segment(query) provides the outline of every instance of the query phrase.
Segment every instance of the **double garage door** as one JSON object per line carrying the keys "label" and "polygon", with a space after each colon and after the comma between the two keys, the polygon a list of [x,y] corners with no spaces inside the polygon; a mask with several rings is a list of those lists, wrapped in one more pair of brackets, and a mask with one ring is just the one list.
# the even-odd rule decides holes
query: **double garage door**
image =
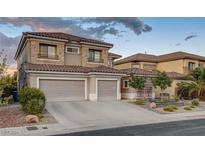
{"label": "double garage door", "polygon": [[85,81],[83,80],[52,80],[44,79],[39,81],[39,85],[40,89],[44,92],[48,102],[51,101],[72,101],[81,100],[85,100]]}
{"label": "double garage door", "polygon": [[[39,87],[45,94],[48,102],[59,101],[81,101],[86,99],[86,94],[85,80],[62,80],[44,79],[40,79],[39,82]],[[117,98],[117,81],[113,80],[98,80],[97,83],[97,94],[98,100],[116,100]]]}

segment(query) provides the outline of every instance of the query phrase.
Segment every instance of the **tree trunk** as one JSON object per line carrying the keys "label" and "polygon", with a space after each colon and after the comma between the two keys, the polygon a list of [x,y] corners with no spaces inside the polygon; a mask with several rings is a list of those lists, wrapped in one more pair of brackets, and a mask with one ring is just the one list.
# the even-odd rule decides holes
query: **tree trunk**
{"label": "tree trunk", "polygon": [[162,93],[161,97],[161,101],[165,100],[164,99],[164,92],[165,91],[161,90],[161,95]]}

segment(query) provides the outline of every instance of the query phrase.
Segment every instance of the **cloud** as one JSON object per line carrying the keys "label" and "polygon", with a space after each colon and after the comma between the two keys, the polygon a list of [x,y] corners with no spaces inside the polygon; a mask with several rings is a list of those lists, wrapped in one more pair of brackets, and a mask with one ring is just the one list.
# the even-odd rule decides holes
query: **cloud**
{"label": "cloud", "polygon": [[176,43],[175,46],[180,46],[182,44],[180,43]]}
{"label": "cloud", "polygon": [[[37,17],[33,18],[29,17],[23,17],[19,18],[0,18],[0,24],[12,24],[12,25],[17,27],[28,26],[33,30],[31,31],[58,31],[67,32],[73,34],[80,35],[88,37],[96,37],[101,38],[105,35],[108,34],[116,36],[120,36],[121,31],[116,28],[115,25],[120,24],[134,32],[134,33],[138,35],[143,33],[144,32],[148,32],[152,31],[152,27],[146,24],[144,24],[144,22],[138,18],[134,17],[106,17],[84,18],[71,18],[49,17]],[[86,24],[88,26],[86,29],[82,26]],[[94,23],[98,25],[94,26],[91,24]]]}
{"label": "cloud", "polygon": [[116,29],[112,27],[110,27],[106,24],[102,24],[104,25],[101,25],[97,27],[89,27],[87,30],[87,32],[91,35],[92,35],[97,38],[101,38],[103,36],[107,34],[113,35],[119,37],[120,35],[120,34],[119,30]]}
{"label": "cloud", "polygon": [[4,54],[8,55],[7,56],[7,60],[8,64],[10,64],[15,63],[14,56],[15,53],[17,48],[17,44],[19,43],[20,37],[21,36],[15,37],[9,37],[0,32],[0,51],[4,50]]}
{"label": "cloud", "polygon": [[148,32],[152,31],[152,27],[146,24],[144,24],[144,22],[138,18],[134,17],[96,17],[94,18],[83,18],[82,21],[90,23],[103,24],[109,24],[109,26],[112,26],[117,24],[121,24],[132,31],[136,34],[138,35],[142,33],[143,32]]}
{"label": "cloud", "polygon": [[[63,32],[86,37],[91,38],[104,39],[105,35],[111,35],[117,38],[122,36],[123,32],[124,34],[128,29],[134,32],[134,34],[139,35],[143,33],[152,31],[152,27],[146,24],[138,18],[130,17],[107,17],[85,18],[71,18],[49,17],[19,17],[21,18],[15,17],[10,18],[0,17],[0,24],[11,26],[17,28],[21,28],[24,26],[28,26],[33,31],[59,32]],[[13,58],[19,42],[21,36],[15,37],[9,37],[4,34],[0,31],[0,50],[4,49],[9,58],[8,63],[14,63]],[[122,30],[118,25],[122,25],[125,29]],[[19,32],[21,33],[22,28]]]}
{"label": "cloud", "polygon": [[197,37],[197,35],[190,35],[188,36],[183,40],[188,41],[190,39]]}

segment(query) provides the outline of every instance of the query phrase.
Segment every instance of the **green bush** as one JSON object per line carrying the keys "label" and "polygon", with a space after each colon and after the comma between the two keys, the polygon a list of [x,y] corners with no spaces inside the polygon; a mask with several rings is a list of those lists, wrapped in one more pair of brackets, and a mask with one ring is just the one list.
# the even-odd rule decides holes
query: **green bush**
{"label": "green bush", "polygon": [[183,110],[192,110],[191,106],[187,106],[183,108],[185,109]]}
{"label": "green bush", "polygon": [[189,107],[194,108],[197,106],[192,105]]}
{"label": "green bush", "polygon": [[146,102],[142,99],[136,99],[135,103],[138,105],[144,105],[145,103]]}
{"label": "green bush", "polygon": [[191,102],[193,106],[199,106],[199,100],[197,99],[195,99]]}
{"label": "green bush", "polygon": [[29,100],[27,104],[26,104],[24,108],[27,113],[32,114],[36,114],[34,115],[42,113],[45,107],[45,101],[36,99],[31,99],[33,100]]}
{"label": "green bush", "polygon": [[173,112],[179,108],[175,105],[169,105],[163,108],[164,111]]}
{"label": "green bush", "polygon": [[3,106],[8,104],[12,102],[13,97],[11,96],[7,96],[9,97],[5,97],[0,100],[0,106]]}
{"label": "green bush", "polygon": [[26,112],[30,114],[38,114],[42,113],[45,107],[45,103],[46,99],[44,93],[40,90],[36,88],[31,88],[27,87],[20,90],[19,98],[19,101],[25,111]]}

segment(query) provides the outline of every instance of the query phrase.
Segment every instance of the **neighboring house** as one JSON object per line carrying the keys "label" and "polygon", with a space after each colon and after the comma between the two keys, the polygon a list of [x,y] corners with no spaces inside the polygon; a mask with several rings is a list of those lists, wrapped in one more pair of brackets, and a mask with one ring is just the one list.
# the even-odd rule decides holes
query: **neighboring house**
{"label": "neighboring house", "polygon": [[[176,95],[177,91],[176,83],[181,81],[181,78],[188,74],[197,67],[204,67],[205,65],[205,57],[188,53],[184,52],[175,52],[173,53],[167,54],[156,56],[157,55],[143,54],[139,53],[116,61],[114,63],[114,68],[120,69],[137,68],[147,70],[155,71],[159,71],[163,72],[163,71],[167,72],[168,76],[170,76],[173,80],[172,87],[168,88],[167,88],[166,92],[169,97],[173,99]],[[160,93],[159,88],[155,89],[155,93],[156,97],[160,97]]]}
{"label": "neighboring house", "polygon": [[15,57],[17,61],[18,77],[18,87],[21,88],[25,86],[40,88],[45,94],[48,101],[57,101],[90,100],[94,101],[101,100],[117,100],[121,99],[121,94],[120,87],[121,77],[125,74],[116,69],[112,68],[113,60],[121,57],[121,56],[113,53],[109,53],[109,49],[114,45],[100,41],[58,32],[27,32],[22,35]]}
{"label": "neighboring house", "polygon": [[[150,71],[138,68],[130,68],[126,69],[121,69],[122,73],[128,74],[126,76],[122,77],[121,82],[121,95],[122,99],[133,99],[137,98],[144,99],[154,99],[155,97],[155,93],[154,88],[152,84],[150,79],[156,76],[156,72],[152,71]],[[132,74],[136,76],[146,77],[147,79],[146,84],[145,82],[145,87],[141,90],[137,90],[129,86],[129,81],[131,73]]]}

